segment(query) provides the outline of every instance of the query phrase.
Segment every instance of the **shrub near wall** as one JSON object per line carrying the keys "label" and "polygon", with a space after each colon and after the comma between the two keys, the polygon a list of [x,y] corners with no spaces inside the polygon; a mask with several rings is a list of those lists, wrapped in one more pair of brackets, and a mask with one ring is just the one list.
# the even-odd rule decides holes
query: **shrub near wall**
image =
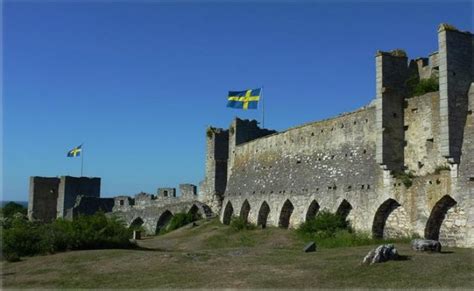
{"label": "shrub near wall", "polygon": [[60,251],[86,249],[121,248],[130,248],[135,246],[130,240],[131,234],[131,230],[125,227],[125,225],[114,217],[108,217],[103,213],[99,213],[89,216],[81,216],[73,221],[68,221],[60,219],[48,224],[41,224],[36,222],[32,222],[20,217],[14,219],[9,227],[3,229],[2,242],[2,258],[13,261],[22,256],[27,256],[39,254],[54,253]]}

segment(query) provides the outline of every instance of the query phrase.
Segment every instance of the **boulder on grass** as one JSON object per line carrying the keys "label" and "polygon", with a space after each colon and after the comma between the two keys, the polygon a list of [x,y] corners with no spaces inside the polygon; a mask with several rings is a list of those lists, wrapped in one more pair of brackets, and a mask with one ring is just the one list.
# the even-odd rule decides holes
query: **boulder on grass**
{"label": "boulder on grass", "polygon": [[309,243],[304,247],[303,251],[307,253],[308,252],[315,252],[316,250],[316,246],[315,242],[311,242]]}
{"label": "boulder on grass", "polygon": [[416,251],[424,251],[441,252],[441,247],[442,247],[440,242],[436,240],[422,239],[413,239],[411,243],[412,249]]}
{"label": "boulder on grass", "polygon": [[393,244],[388,244],[384,245],[381,245],[376,248],[371,250],[364,258],[363,260],[363,264],[371,264],[384,262],[390,260],[394,260],[398,258],[398,252],[396,248],[395,248]]}

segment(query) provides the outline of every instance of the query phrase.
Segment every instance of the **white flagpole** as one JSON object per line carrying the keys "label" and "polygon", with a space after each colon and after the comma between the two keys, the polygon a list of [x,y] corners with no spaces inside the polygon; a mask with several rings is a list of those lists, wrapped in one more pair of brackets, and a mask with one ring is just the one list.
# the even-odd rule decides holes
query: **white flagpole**
{"label": "white flagpole", "polygon": [[81,178],[83,175],[83,167],[84,153],[84,149],[83,145],[85,144],[82,144],[81,147]]}
{"label": "white flagpole", "polygon": [[263,85],[261,88],[262,107],[262,128],[266,127],[265,126],[264,123],[265,125],[265,104],[263,95],[264,87]]}

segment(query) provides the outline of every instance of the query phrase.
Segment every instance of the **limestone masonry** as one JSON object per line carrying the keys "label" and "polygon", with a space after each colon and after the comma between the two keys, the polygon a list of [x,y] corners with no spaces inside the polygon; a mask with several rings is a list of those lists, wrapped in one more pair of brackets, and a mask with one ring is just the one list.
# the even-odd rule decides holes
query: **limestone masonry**
{"label": "limestone masonry", "polygon": [[[472,205],[474,194],[474,70],[473,58],[474,38],[470,32],[462,32],[449,25],[441,24],[438,31],[438,51],[427,57],[409,61],[404,51],[378,52],[375,57],[376,71],[376,98],[368,105],[358,110],[329,119],[306,124],[281,132],[260,128],[256,121],[235,119],[227,129],[209,127],[206,132],[207,148],[205,179],[201,182],[198,196],[196,185],[180,184],[180,197],[174,188],[159,188],[156,195],[141,193],[133,197],[100,198],[100,178],[53,178],[32,177],[30,181],[29,218],[50,220],[58,217],[74,218],[78,213],[92,213],[100,209],[121,216],[128,225],[140,224],[152,235],[168,223],[174,213],[184,211],[207,217],[218,215],[223,223],[228,224],[234,215],[261,226],[295,227],[324,209],[346,216],[354,229],[370,233],[376,237],[395,237],[415,234],[429,239],[440,240],[443,246],[474,247],[474,209]],[[438,81],[440,90],[412,97],[410,83],[428,79]]]}

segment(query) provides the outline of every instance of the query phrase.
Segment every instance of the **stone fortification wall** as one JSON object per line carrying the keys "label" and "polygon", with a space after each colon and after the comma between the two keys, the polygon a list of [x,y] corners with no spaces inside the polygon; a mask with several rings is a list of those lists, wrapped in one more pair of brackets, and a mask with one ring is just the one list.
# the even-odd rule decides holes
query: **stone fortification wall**
{"label": "stone fortification wall", "polygon": [[[223,207],[227,207],[227,201],[233,202],[233,213],[238,215],[245,200],[254,206],[250,210],[249,219],[253,222],[257,223],[260,206],[265,200],[271,210],[266,224],[276,226],[282,223],[293,227],[304,221],[311,201],[315,200],[326,208],[336,211],[344,200],[350,205],[359,204],[359,208],[353,211],[347,211],[354,224],[364,225],[364,204],[362,200],[374,194],[374,190],[380,182],[381,171],[375,161],[375,108],[371,106],[358,111],[335,118],[309,124],[265,137],[236,146],[235,151],[230,153],[233,157],[233,168],[229,180]],[[281,210],[287,200],[292,204],[288,206],[299,215],[291,215],[290,221],[280,221]],[[225,209],[221,212],[224,216]]]}
{"label": "stone fortification wall", "polygon": [[416,96],[406,100],[404,112],[404,126],[406,143],[404,149],[405,163],[405,167],[413,172],[416,176],[424,175],[435,172],[436,168],[448,166],[446,159],[442,156],[440,146],[440,129],[439,106],[439,92],[433,92],[420,96]]}
{"label": "stone fortification wall", "polygon": [[106,198],[83,196],[78,196],[75,203],[74,207],[67,209],[66,213],[65,218],[71,220],[76,218],[80,215],[92,215],[99,211],[106,213],[111,212],[114,206],[115,201],[114,198]]}
{"label": "stone fortification wall", "polygon": [[146,207],[136,207],[122,208],[114,206],[113,211],[110,215],[118,216],[127,226],[135,225],[133,226],[142,226],[145,230],[147,234],[152,235],[156,234],[169,223],[173,216],[177,213],[191,213],[193,216],[201,218],[208,218],[213,216],[211,209],[205,204],[195,200],[193,201],[180,201],[178,199],[171,203],[150,205]]}
{"label": "stone fortification wall", "polygon": [[101,180],[100,178],[78,177],[65,176],[61,176],[60,181],[58,196],[57,209],[57,217],[62,218],[66,216],[66,211],[74,206],[76,202],[77,197],[79,196],[100,197],[100,186]]}
{"label": "stone fortification wall", "polygon": [[[472,34],[459,31],[448,25],[441,25],[438,33],[440,49],[428,58],[419,58],[409,63],[405,52],[398,50],[376,53],[376,100],[367,108],[339,117],[306,125],[239,144],[234,141],[242,129],[232,125],[229,131],[229,163],[227,187],[220,214],[221,222],[228,224],[234,215],[262,226],[294,227],[313,216],[322,208],[347,216],[354,229],[371,232],[374,237],[408,236],[414,234],[431,239],[439,239],[444,246],[474,246],[474,122],[472,113],[474,106],[474,67],[472,55],[474,43]],[[411,97],[409,84],[414,80],[439,78],[439,91]]]}
{"label": "stone fortification wall", "polygon": [[31,220],[41,220],[47,222],[55,219],[57,215],[56,211],[58,194],[60,179],[52,177],[30,177],[29,195],[28,210],[28,218]]}

